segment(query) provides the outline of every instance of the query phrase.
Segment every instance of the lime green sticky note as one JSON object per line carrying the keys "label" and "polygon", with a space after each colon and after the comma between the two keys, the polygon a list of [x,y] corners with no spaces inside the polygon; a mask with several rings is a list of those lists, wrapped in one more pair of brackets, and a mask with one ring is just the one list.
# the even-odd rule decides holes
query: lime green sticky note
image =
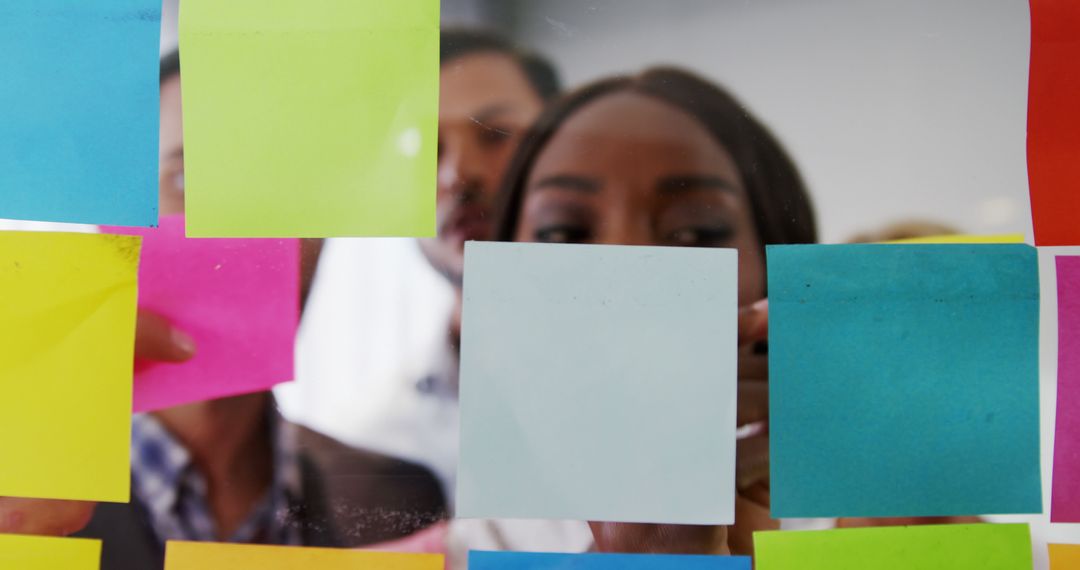
{"label": "lime green sticky note", "polygon": [[786,531],[756,532],[754,536],[756,570],[1018,570],[1031,570],[1033,566],[1030,533],[1028,524],[973,524],[957,525],[864,528],[820,531]]}
{"label": "lime green sticky note", "polygon": [[118,502],[129,501],[130,470],[129,459],[137,269],[141,237],[92,234],[0,232],[0,324],[0,492],[0,496]]}
{"label": "lime green sticky note", "polygon": [[24,570],[96,570],[100,569],[101,551],[101,542],[97,540],[13,535],[0,535],[0,568]]}
{"label": "lime green sticky note", "polygon": [[186,0],[179,16],[184,116],[187,235],[196,237],[434,236],[435,211],[439,69],[439,4],[438,0]]}

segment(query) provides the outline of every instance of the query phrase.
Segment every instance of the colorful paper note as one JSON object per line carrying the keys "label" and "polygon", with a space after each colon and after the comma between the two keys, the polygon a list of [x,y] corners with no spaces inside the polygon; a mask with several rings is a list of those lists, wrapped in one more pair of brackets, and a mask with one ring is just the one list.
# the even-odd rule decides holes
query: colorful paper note
{"label": "colorful paper note", "polygon": [[1080,523],[1080,256],[1060,256],[1056,258],[1058,303],[1058,376],[1056,430],[1054,449],[1054,463],[1051,508],[1051,522]]}
{"label": "colorful paper note", "polygon": [[166,546],[165,570],[285,570],[308,569],[333,570],[444,570],[444,559],[443,555],[360,551],[341,549],[183,542],[169,541]]}
{"label": "colorful paper note", "polygon": [[991,243],[1024,243],[1025,239],[1024,234],[997,234],[995,235],[945,235],[903,239],[891,241],[886,243],[905,244],[968,244]]}
{"label": "colorful paper note", "polygon": [[0,534],[0,568],[23,570],[96,570],[100,569],[101,553],[101,542],[97,540],[13,535]]}
{"label": "colorful paper note", "polygon": [[461,367],[461,434],[456,516],[463,518],[537,518],[728,525],[733,519],[737,319],[737,254],[736,250],[469,242],[466,248]]}
{"label": "colorful paper note", "polygon": [[268,3],[262,0],[186,0],[180,16],[180,46],[184,65],[183,86],[187,216],[189,236],[225,237],[434,236],[435,212],[439,53],[439,2],[435,0],[284,0]]}
{"label": "colorful paper note", "polygon": [[906,516],[1041,513],[1038,375],[1039,285],[1035,249],[1022,244],[997,245],[884,245],[772,246],[767,249],[770,302],[770,438],[772,510],[773,517]]}
{"label": "colorful paper note", "polygon": [[196,239],[184,237],[184,216],[162,217],[160,229],[132,230],[144,239],[140,272],[139,307],[165,317],[169,322],[192,337],[196,345],[196,356],[180,364],[145,361],[136,362],[134,410],[141,413],[187,403],[259,391],[293,379],[293,351],[299,316],[299,242],[294,239]]}
{"label": "colorful paper note", "polygon": [[1030,192],[1036,245],[1045,246],[1080,245],[1080,225],[1076,222],[1080,209],[1080,193],[1077,189],[1077,182],[1080,178],[1080,161],[1075,160],[1080,153],[1080,107],[1076,103],[1080,95],[1080,13],[1080,3],[1064,0],[1030,0],[1031,20],[1031,57],[1029,77],[1028,124],[1027,150]]}
{"label": "colorful paper note", "polygon": [[1030,532],[1027,524],[975,524],[961,525],[886,527],[817,531],[790,531],[756,532],[754,536],[756,570],[1031,570],[1033,566]]}
{"label": "colorful paper note", "polygon": [[129,459],[133,351],[136,301],[136,279],[140,242],[138,237],[91,234],[0,232],[0,290],[6,302],[0,303],[1,345],[0,358],[0,496],[119,502],[129,501],[130,470]]}
{"label": "colorful paper note", "polygon": [[158,141],[158,58],[161,0],[17,0],[0,2],[0,100],[0,218],[61,222],[151,226],[157,221]]}
{"label": "colorful paper note", "polygon": [[666,570],[751,570],[750,557],[732,556],[676,555],[588,553],[578,554],[547,553],[470,551],[469,556],[469,570]]}
{"label": "colorful paper note", "polygon": [[1075,570],[1080,567],[1080,545],[1049,544],[1049,550],[1050,570]]}

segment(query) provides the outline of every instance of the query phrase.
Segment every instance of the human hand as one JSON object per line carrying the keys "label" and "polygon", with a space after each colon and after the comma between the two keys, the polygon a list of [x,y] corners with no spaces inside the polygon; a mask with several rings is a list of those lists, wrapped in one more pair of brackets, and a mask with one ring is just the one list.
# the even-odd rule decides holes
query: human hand
{"label": "human hand", "polygon": [[728,544],[734,554],[753,555],[753,532],[761,530],[776,530],[780,523],[770,517],[768,401],[768,360],[767,349],[768,327],[768,300],[764,299],[739,310],[738,423],[740,436],[736,443],[736,506],[735,525],[729,529]]}
{"label": "human hand", "polygon": [[171,325],[167,319],[153,312],[139,309],[137,317],[134,352],[136,360],[146,360],[177,363],[187,361],[195,355],[196,348],[193,339],[182,331]]}
{"label": "human hand", "polygon": [[97,503],[88,502],[0,497],[0,533],[54,536],[65,536],[79,531],[88,524]]}

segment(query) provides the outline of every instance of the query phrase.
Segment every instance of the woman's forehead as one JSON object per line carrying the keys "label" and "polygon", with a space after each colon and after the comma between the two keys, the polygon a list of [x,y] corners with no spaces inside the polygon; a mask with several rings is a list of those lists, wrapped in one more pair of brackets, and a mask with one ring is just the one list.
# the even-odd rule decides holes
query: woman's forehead
{"label": "woman's forehead", "polygon": [[586,105],[570,116],[557,130],[537,158],[534,171],[555,168],[568,162],[588,162],[599,166],[608,160],[679,164],[689,168],[695,165],[710,165],[712,169],[734,170],[734,163],[727,151],[696,118],[680,108],[649,95],[626,91],[604,96]]}

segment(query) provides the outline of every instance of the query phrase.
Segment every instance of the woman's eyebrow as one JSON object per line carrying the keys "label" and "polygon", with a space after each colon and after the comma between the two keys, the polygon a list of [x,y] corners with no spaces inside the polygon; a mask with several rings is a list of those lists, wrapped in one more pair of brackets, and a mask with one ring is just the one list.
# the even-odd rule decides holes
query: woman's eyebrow
{"label": "woman's eyebrow", "polygon": [[514,106],[509,103],[496,103],[487,106],[470,115],[469,118],[472,122],[482,124],[494,119],[501,115],[514,111]]}
{"label": "woman's eyebrow", "polygon": [[562,174],[563,175],[555,175],[546,177],[538,181],[531,186],[531,190],[556,189],[560,189],[593,194],[598,192],[601,186],[599,182],[594,179],[582,176]]}
{"label": "woman's eyebrow", "polygon": [[662,179],[657,183],[657,191],[663,194],[669,194],[700,190],[715,190],[736,193],[738,188],[733,183],[719,176],[705,175],[683,175],[669,176]]}

